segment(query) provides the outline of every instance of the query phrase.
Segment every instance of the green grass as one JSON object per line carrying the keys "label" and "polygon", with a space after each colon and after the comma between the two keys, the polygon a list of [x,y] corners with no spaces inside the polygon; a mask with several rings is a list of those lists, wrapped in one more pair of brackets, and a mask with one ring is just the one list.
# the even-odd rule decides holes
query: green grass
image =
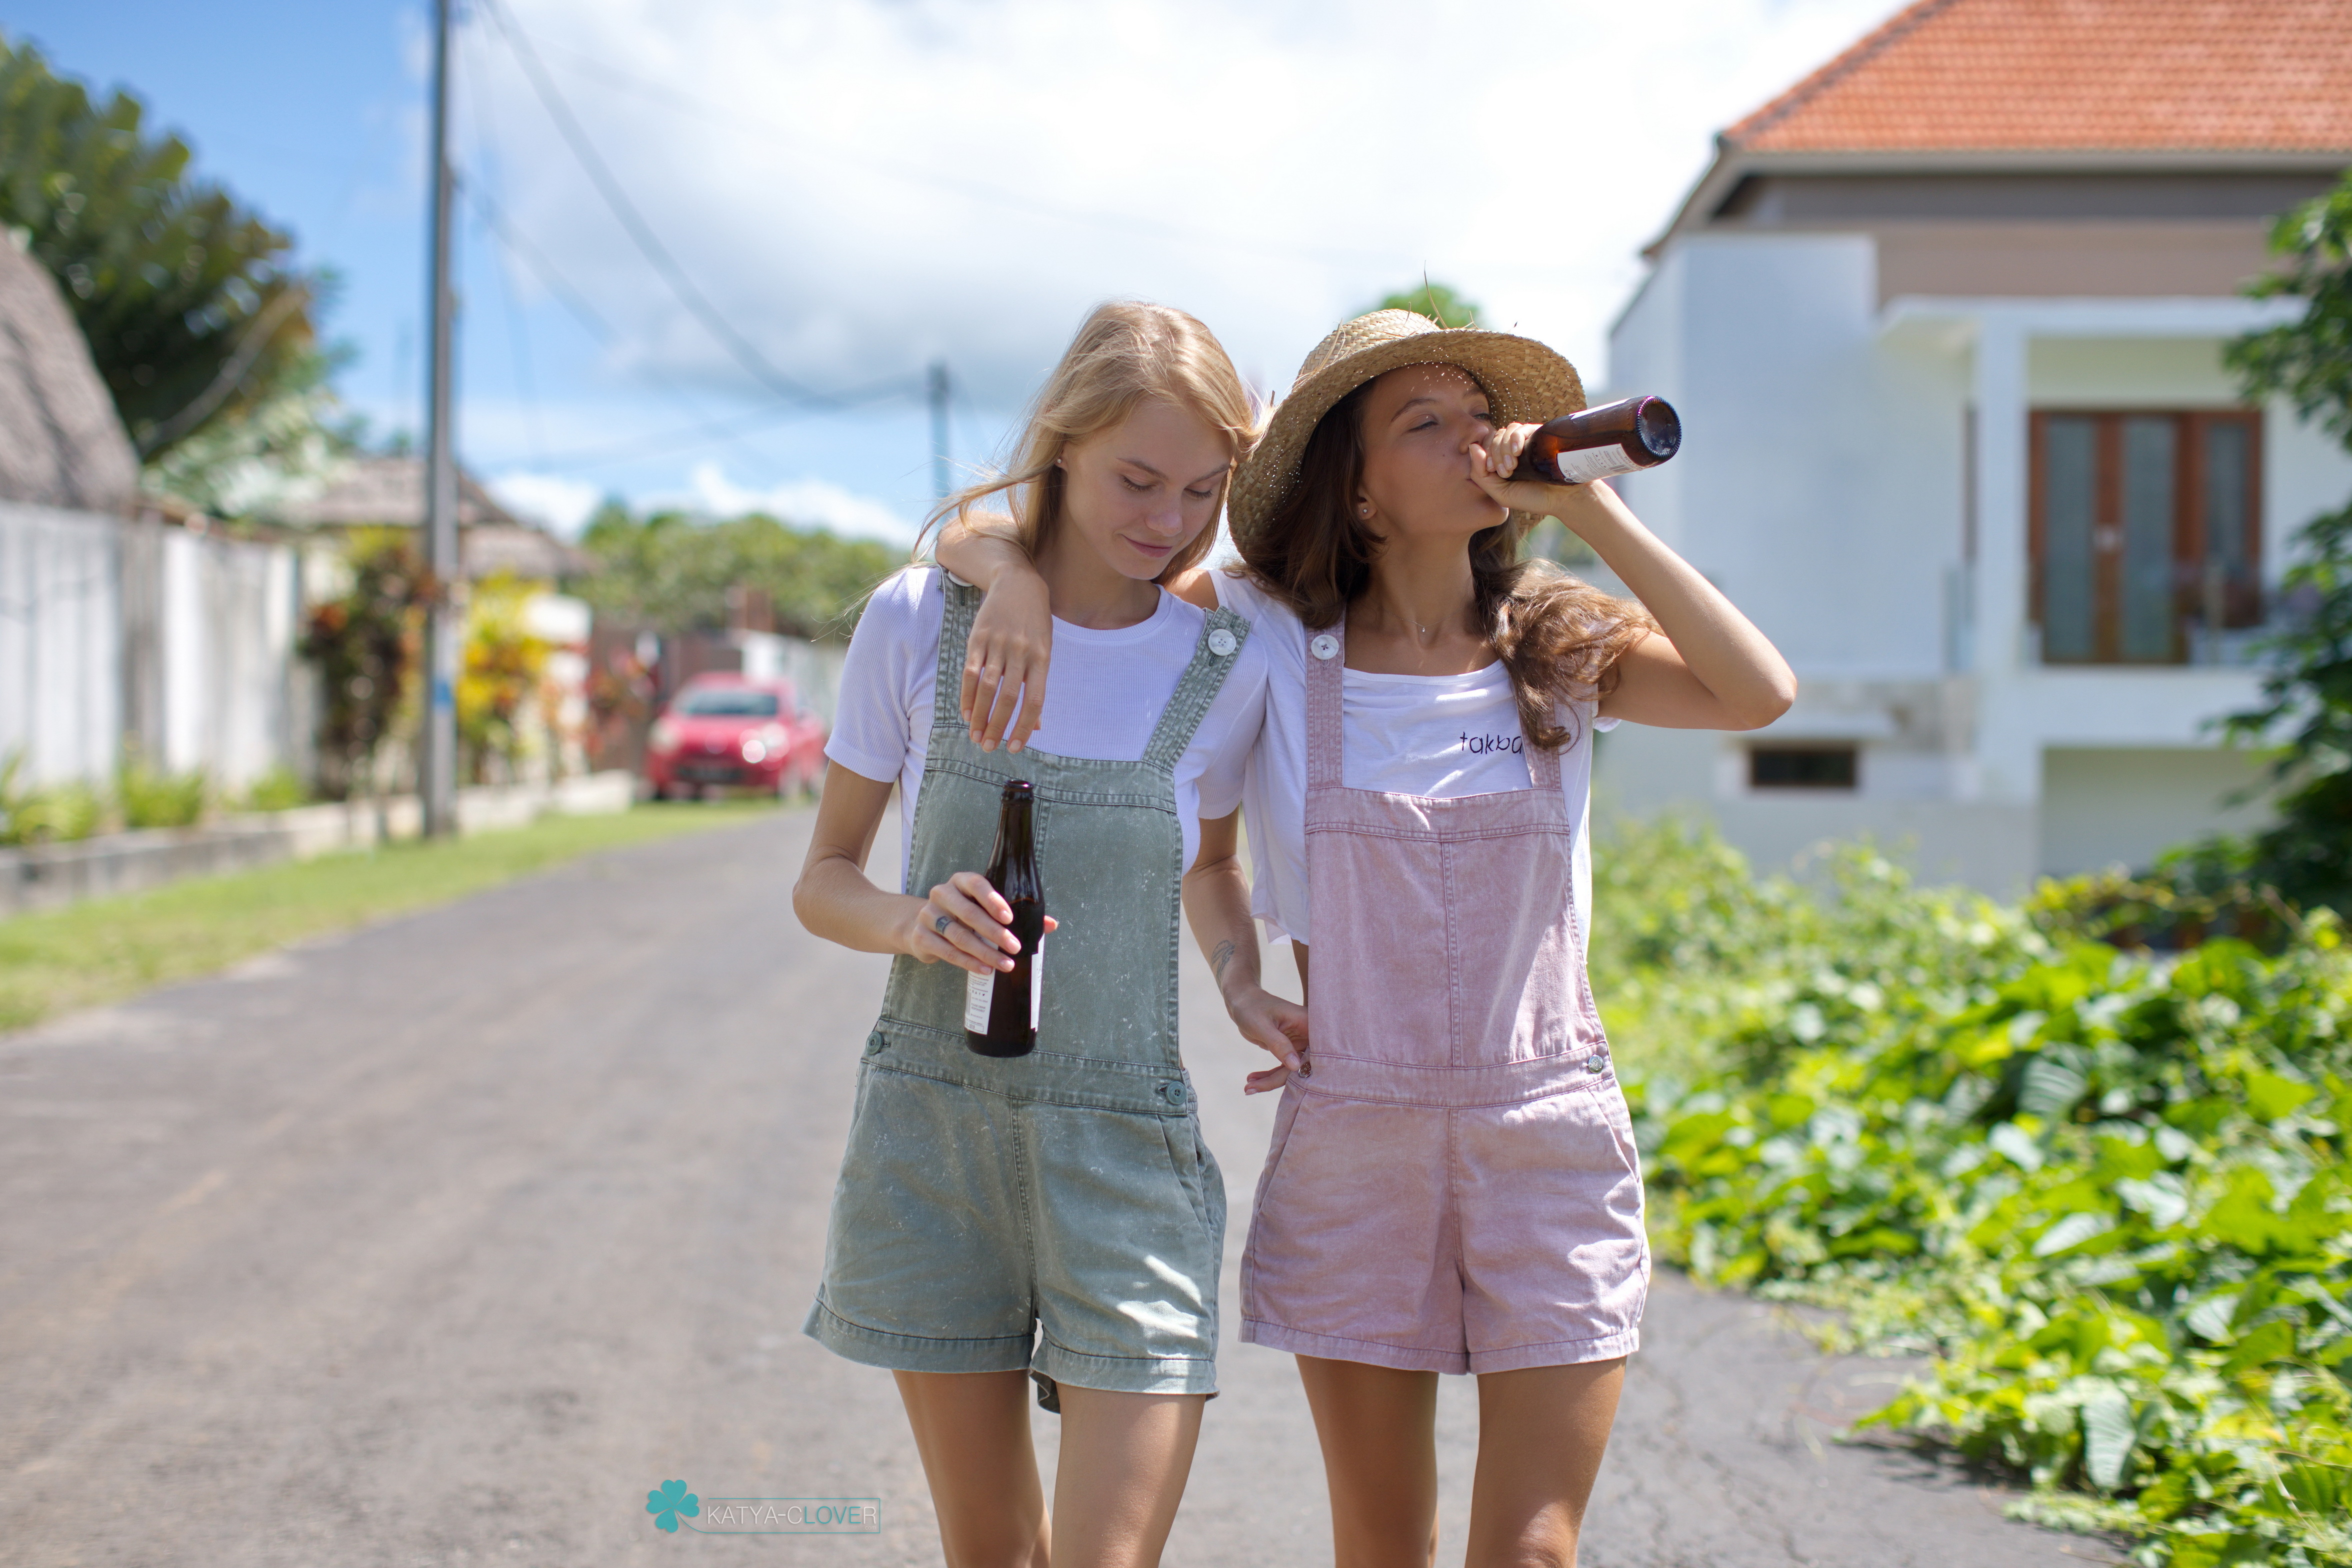
{"label": "green grass", "polygon": [[0,921],[0,1029],[22,1027],[61,1011],[117,1001],[158,984],[210,973],[270,949],[450,901],[586,854],[748,821],[774,807],[754,802],[640,806],[620,815],[547,817],[530,826],[432,843],[402,844],[175,883],[155,889]]}

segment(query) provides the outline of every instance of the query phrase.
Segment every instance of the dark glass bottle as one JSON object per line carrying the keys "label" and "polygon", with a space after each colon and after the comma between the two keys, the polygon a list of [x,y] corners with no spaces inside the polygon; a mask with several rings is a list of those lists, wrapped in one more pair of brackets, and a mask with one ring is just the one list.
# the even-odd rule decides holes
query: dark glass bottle
{"label": "dark glass bottle", "polygon": [[1014,780],[1003,784],[998,831],[992,860],[985,871],[986,879],[1012,908],[1010,928],[1022,945],[1012,969],[985,975],[968,973],[964,1022],[968,1047],[979,1055],[1000,1058],[1024,1056],[1034,1049],[1042,995],[1042,942],[1045,908],[1034,847],[1034,787],[1029,781]]}
{"label": "dark glass bottle", "polygon": [[1682,425],[1673,407],[1654,395],[1625,399],[1558,418],[1539,426],[1522,453],[1521,465],[1529,476],[1551,484],[1577,484],[1656,466],[1673,457],[1679,448]]}

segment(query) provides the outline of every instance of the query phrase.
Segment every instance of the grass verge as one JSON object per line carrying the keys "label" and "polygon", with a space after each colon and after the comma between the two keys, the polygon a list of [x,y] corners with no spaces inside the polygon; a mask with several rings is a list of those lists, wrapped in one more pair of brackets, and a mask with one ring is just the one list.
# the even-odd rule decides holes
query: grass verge
{"label": "grass verge", "polygon": [[145,892],[99,900],[0,921],[0,1029],[21,1028],[61,1011],[117,1001],[160,984],[206,974],[268,950],[452,900],[587,854],[749,820],[774,807],[747,801],[709,805],[641,805],[618,816],[548,816],[529,826],[431,843],[409,843],[180,882]]}

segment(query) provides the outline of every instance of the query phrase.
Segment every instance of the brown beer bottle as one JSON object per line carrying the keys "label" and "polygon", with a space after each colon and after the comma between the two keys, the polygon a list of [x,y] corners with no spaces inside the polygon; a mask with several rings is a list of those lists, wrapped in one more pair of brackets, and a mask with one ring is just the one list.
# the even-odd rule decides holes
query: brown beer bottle
{"label": "brown beer bottle", "polygon": [[983,975],[968,973],[964,1021],[968,1047],[979,1055],[998,1058],[1022,1057],[1034,1050],[1042,994],[1042,942],[1045,908],[1034,847],[1033,784],[1018,779],[1003,784],[996,843],[985,878],[1012,908],[1010,928],[1022,945],[1012,969]]}
{"label": "brown beer bottle", "polygon": [[1681,421],[1670,405],[1655,396],[1640,396],[1618,401],[1552,420],[1538,428],[1520,457],[1526,475],[1554,485],[1579,484],[1659,465],[1676,454],[1681,441]]}

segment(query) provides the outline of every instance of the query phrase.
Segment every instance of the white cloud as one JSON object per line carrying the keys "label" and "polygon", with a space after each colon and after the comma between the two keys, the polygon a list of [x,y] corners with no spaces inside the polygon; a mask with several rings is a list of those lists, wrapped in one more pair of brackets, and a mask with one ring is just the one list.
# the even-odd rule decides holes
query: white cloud
{"label": "white cloud", "polygon": [[730,518],[757,511],[798,524],[822,526],[846,536],[870,538],[898,545],[912,545],[918,526],[886,503],[821,479],[799,479],[758,490],[731,482],[718,463],[705,462],[695,465],[689,476],[689,505],[714,517]]}
{"label": "white cloud", "polygon": [[[718,309],[787,374],[832,388],[907,374],[943,355],[983,407],[1010,407],[1050,364],[1089,302],[1116,294],[1158,299],[1200,313],[1255,382],[1284,387],[1302,353],[1338,320],[1426,271],[1485,303],[1491,320],[1555,342],[1600,381],[1607,325],[1641,274],[1637,247],[1660,228],[1706,162],[1712,132],[1773,96],[1895,9],[1895,0],[848,0],[811,7],[751,0],[509,0],[625,189]],[[610,367],[750,384],[708,331],[672,298],[604,209],[490,26],[474,27],[464,68],[481,89],[511,216],[614,323]]]}
{"label": "white cloud", "polygon": [[501,504],[522,518],[541,522],[562,538],[574,538],[579,534],[603,498],[604,490],[593,482],[517,470],[487,479],[483,484]]}

